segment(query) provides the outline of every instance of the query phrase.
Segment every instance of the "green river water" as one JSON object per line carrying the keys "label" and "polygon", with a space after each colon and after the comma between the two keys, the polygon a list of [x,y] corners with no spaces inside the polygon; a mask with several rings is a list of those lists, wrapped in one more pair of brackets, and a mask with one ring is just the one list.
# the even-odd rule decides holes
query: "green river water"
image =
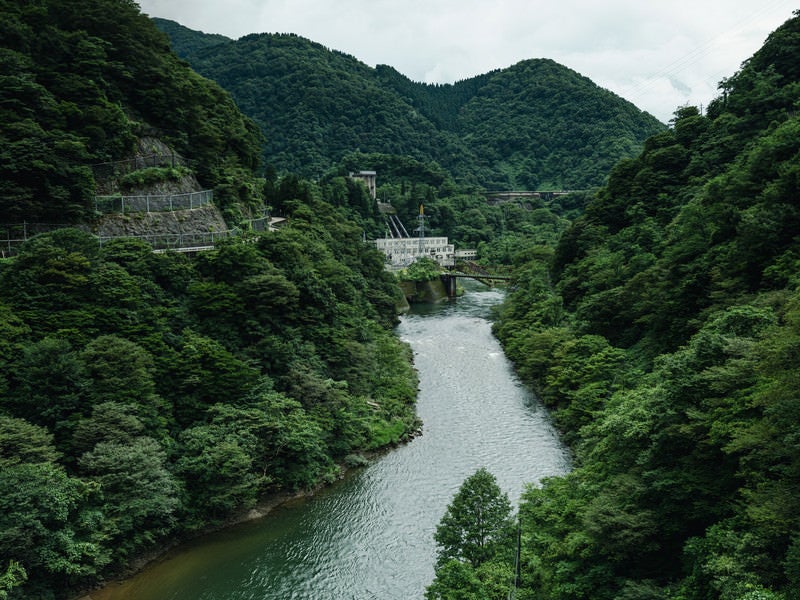
{"label": "green river water", "polygon": [[515,504],[527,484],[568,470],[570,457],[553,430],[545,410],[515,376],[497,341],[493,338],[487,318],[492,306],[502,301],[502,292],[473,287],[456,302],[422,308],[404,317],[396,333],[412,347],[420,379],[418,412],[424,423],[423,434],[410,443],[389,452],[312,497],[287,503],[260,520],[248,522],[199,539],[158,561],[133,578],[90,594],[90,600],[410,600],[423,598],[425,587],[433,580],[436,549],[433,539],[435,528],[462,481],[483,466],[490,470]]}

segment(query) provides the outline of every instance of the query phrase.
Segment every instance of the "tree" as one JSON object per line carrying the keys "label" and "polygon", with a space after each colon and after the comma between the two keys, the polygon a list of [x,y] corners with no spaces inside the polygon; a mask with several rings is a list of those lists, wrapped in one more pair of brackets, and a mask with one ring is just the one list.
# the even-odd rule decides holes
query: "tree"
{"label": "tree", "polygon": [[22,584],[27,580],[27,574],[23,567],[18,562],[11,560],[8,565],[4,574],[0,575],[0,600],[8,600],[8,593],[13,588]]}
{"label": "tree", "polygon": [[0,415],[0,468],[6,468],[22,463],[33,463],[56,462],[60,457],[53,445],[53,436],[47,429],[30,423],[24,420]]}
{"label": "tree", "polygon": [[483,600],[487,597],[485,588],[471,565],[455,560],[450,560],[437,569],[436,578],[426,590],[425,599],[430,600]]}
{"label": "tree", "polygon": [[[65,585],[82,577],[95,575],[108,561],[106,552],[97,542],[100,536],[92,529],[97,525],[85,508],[86,499],[95,492],[96,486],[68,475],[62,467],[50,462],[25,463],[0,468],[0,565],[18,563],[29,574],[33,575],[38,585],[45,582],[63,589]],[[0,578],[13,577],[9,584],[18,585],[21,572],[16,568]]]}
{"label": "tree", "polygon": [[87,392],[87,400],[93,406],[109,403],[129,405],[135,408],[134,413],[149,430],[152,437],[160,437],[168,411],[163,399],[155,393],[156,386],[154,378],[155,369],[153,358],[145,349],[134,343],[116,335],[104,335],[96,338],[89,343],[79,355],[86,366],[86,374],[92,380]]}
{"label": "tree", "polygon": [[222,518],[235,508],[250,507],[255,503],[258,494],[270,480],[267,475],[255,472],[254,461],[258,440],[242,421],[234,423],[225,423],[218,419],[210,424],[197,425],[183,431],[180,438],[182,455],[176,463],[176,471],[186,482],[189,508],[212,518]]}
{"label": "tree", "polygon": [[440,569],[453,559],[467,563],[476,568],[505,550],[510,550],[513,543],[513,521],[511,515],[511,505],[506,493],[501,491],[494,476],[486,468],[481,468],[473,475],[465,480],[436,529],[434,538],[438,545],[437,568]]}
{"label": "tree", "polygon": [[175,526],[175,514],[180,505],[178,497],[179,485],[175,478],[166,468],[166,454],[156,441],[148,437],[139,437],[128,443],[102,441],[96,444],[93,450],[82,455],[78,463],[81,474],[87,479],[99,484],[102,497],[99,508],[104,515],[104,522],[100,527],[113,543],[115,558],[125,560],[136,552],[150,546],[160,537],[172,531]]}
{"label": "tree", "polygon": [[78,415],[85,409],[85,397],[88,384],[85,366],[68,341],[60,338],[49,337],[26,346],[18,363],[11,393],[1,402],[5,409],[12,415],[49,428],[55,435],[59,443],[71,434],[71,430]]}

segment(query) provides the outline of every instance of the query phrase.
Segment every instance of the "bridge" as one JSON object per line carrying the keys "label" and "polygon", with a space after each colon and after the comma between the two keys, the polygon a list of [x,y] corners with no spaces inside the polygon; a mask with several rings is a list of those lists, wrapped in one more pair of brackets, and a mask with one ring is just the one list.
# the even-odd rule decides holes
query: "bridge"
{"label": "bridge", "polygon": [[577,192],[582,192],[586,190],[506,190],[504,191],[486,191],[486,197],[489,204],[502,204],[512,202],[519,202],[528,199],[539,199],[545,202],[552,202],[555,198]]}
{"label": "bridge", "polygon": [[491,273],[476,263],[469,261],[460,262],[461,270],[453,270],[441,274],[440,278],[444,285],[446,291],[449,298],[454,298],[457,294],[457,280],[460,278],[469,278],[477,281],[489,287],[494,287],[496,281],[508,281],[512,278],[507,275],[500,275]]}

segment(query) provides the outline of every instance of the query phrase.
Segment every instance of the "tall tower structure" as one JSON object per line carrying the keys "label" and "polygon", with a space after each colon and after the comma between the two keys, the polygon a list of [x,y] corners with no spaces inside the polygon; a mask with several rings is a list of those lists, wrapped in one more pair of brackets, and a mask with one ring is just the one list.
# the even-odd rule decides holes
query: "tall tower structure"
{"label": "tall tower structure", "polygon": [[425,231],[424,218],[425,220],[424,211],[424,205],[420,204],[418,219],[418,225],[417,229],[419,242],[418,243],[418,256],[424,256],[424,245]]}

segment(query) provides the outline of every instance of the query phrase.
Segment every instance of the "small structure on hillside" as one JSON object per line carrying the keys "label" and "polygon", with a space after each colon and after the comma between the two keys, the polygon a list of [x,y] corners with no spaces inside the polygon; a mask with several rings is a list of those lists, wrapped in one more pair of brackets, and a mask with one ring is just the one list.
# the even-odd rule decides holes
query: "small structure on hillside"
{"label": "small structure on hillside", "polygon": [[475,260],[477,257],[477,249],[460,249],[455,251],[455,260]]}
{"label": "small structure on hillside", "polygon": [[376,171],[361,170],[363,171],[352,172],[348,175],[352,179],[359,180],[363,182],[367,188],[372,199],[375,200],[377,195],[376,182]]}

